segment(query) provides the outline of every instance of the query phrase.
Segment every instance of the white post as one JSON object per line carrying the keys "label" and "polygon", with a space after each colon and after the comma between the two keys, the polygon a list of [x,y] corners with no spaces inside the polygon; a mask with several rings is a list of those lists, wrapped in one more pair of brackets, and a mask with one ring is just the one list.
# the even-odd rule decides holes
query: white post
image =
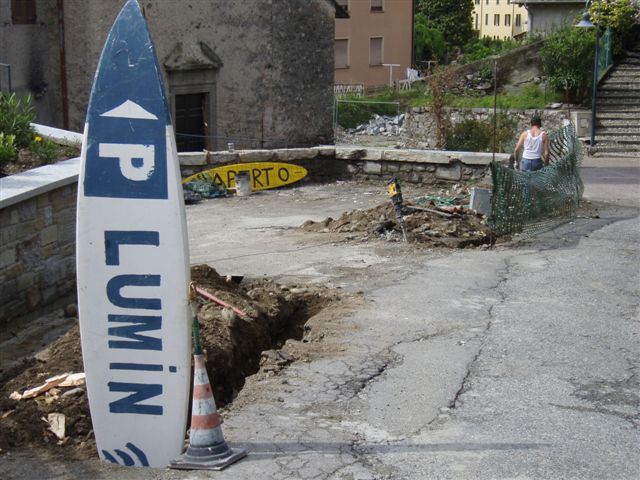
{"label": "white post", "polygon": [[383,66],[390,67],[390,72],[389,87],[393,87],[393,82],[392,77],[393,67],[399,67],[402,65],[398,64],[383,64]]}

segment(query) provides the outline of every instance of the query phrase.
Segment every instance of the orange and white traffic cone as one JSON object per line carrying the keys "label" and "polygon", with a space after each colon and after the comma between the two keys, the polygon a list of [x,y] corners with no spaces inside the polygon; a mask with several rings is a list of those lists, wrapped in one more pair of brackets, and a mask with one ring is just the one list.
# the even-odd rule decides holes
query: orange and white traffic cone
{"label": "orange and white traffic cone", "polygon": [[220,470],[244,457],[248,452],[244,449],[232,449],[225,442],[221,427],[222,419],[217,411],[211,387],[205,366],[204,356],[200,354],[194,354],[194,380],[191,425],[189,439],[189,445],[185,453],[169,464],[170,468],[182,469]]}

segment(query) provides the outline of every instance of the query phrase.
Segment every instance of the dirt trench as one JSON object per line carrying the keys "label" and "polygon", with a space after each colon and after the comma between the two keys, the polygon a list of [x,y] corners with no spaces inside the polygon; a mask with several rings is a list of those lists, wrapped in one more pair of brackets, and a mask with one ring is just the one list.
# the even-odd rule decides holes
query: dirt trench
{"label": "dirt trench", "polygon": [[[206,358],[206,365],[218,406],[223,407],[234,399],[243,386],[246,378],[260,370],[274,374],[303,355],[305,341],[319,341],[323,335],[311,335],[306,321],[329,305],[341,301],[347,295],[321,286],[297,285],[281,285],[269,280],[236,283],[235,279],[222,276],[206,264],[192,267],[192,279],[199,288],[246,313],[246,318],[199,295],[197,305],[201,342]],[[54,341],[43,351],[7,371],[0,372],[0,455],[21,448],[48,448],[68,457],[85,458],[97,456],[86,392],[83,387],[72,389],[54,389],[33,399],[13,400],[9,398],[12,392],[19,392],[42,383],[48,378],[62,373],[83,371],[78,324]],[[60,440],[50,431],[44,419],[51,413],[63,413],[66,418],[66,439]],[[291,339],[300,344],[298,348],[281,349],[285,343],[290,344]]]}

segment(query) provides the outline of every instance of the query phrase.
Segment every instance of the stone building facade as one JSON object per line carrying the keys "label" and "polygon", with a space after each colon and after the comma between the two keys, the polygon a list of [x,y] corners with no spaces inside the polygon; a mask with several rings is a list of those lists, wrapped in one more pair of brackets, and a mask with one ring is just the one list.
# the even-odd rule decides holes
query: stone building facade
{"label": "stone building facade", "polygon": [[[163,71],[172,109],[180,150],[218,149],[232,143],[238,148],[267,148],[330,143],[332,138],[335,3],[328,0],[140,0]],[[19,93],[32,93],[38,112],[38,122],[82,132],[93,77],[106,36],[124,0],[0,0],[0,63],[11,64],[13,90]],[[18,3],[21,9],[33,9],[33,14],[15,19]]]}

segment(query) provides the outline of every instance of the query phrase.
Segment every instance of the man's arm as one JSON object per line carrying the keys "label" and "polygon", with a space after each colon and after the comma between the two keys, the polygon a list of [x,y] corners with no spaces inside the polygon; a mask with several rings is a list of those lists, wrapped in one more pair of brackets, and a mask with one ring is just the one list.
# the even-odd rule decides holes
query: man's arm
{"label": "man's arm", "polygon": [[517,160],[518,156],[518,151],[523,147],[525,139],[526,139],[526,132],[523,132],[520,136],[520,137],[515,147],[514,152],[514,156]]}

